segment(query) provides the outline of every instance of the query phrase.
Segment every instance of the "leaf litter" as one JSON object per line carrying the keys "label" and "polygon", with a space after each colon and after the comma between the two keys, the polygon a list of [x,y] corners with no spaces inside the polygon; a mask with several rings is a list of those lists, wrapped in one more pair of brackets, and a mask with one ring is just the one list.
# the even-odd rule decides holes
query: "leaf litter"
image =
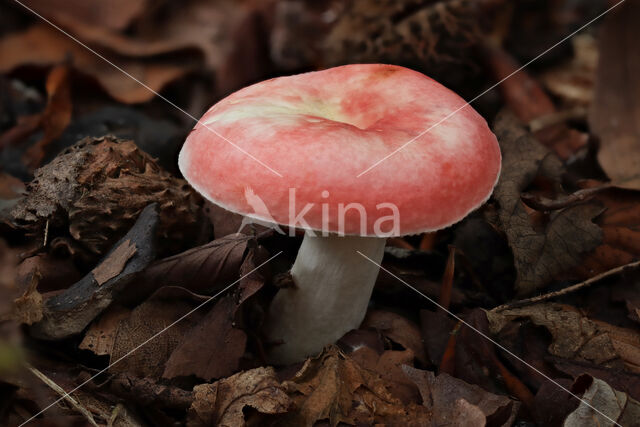
{"label": "leaf litter", "polygon": [[[527,425],[611,425],[610,421],[557,387],[558,383],[624,426],[637,423],[640,382],[638,258],[640,254],[640,207],[634,165],[637,142],[634,71],[639,60],[630,46],[639,12],[637,5],[626,2],[594,26],[473,103],[497,134],[503,155],[503,171],[491,200],[461,223],[437,233],[394,240],[386,250],[383,266],[499,343],[499,347],[386,274],[380,274],[364,324],[307,361],[287,366],[268,366],[261,327],[272,296],[284,284],[301,240],[247,228],[237,233],[242,218],[204,202],[177,174],[176,155],[193,122],[156,99],[149,91],[21,8],[1,5],[0,21],[15,20],[0,33],[0,274],[0,402],[0,424],[18,425],[109,365],[115,364],[40,416],[43,424],[95,423],[99,425]],[[383,62],[409,66],[437,79],[470,100],[541,51],[600,12],[603,2],[534,9],[523,2],[405,1],[305,2],[301,0],[249,2],[191,0],[180,6],[141,0],[106,8],[94,0],[63,8],[58,1],[31,1],[28,5],[196,117],[230,91],[266,78],[351,62]],[[255,272],[257,266],[282,250],[282,255]],[[504,348],[549,377],[549,381]]]}

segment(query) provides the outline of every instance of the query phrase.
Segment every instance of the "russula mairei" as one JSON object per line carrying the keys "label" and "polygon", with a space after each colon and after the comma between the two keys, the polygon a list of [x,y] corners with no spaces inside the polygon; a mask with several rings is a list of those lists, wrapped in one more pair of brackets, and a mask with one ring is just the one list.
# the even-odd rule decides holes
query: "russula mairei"
{"label": "russula mairei", "polygon": [[[358,64],[268,80],[239,90],[214,105],[202,118],[188,137],[179,157],[180,170],[192,186],[213,203],[234,212],[260,220],[308,230],[291,271],[295,287],[280,290],[271,304],[265,328],[269,340],[282,343],[270,350],[269,357],[274,363],[291,363],[314,354],[360,324],[365,314],[379,268],[356,251],[380,264],[387,237],[413,234],[441,229],[460,220],[488,199],[499,175],[501,159],[498,143],[484,119],[458,95],[423,74],[398,66],[375,64]],[[371,166],[406,143],[405,147],[363,174]]]}

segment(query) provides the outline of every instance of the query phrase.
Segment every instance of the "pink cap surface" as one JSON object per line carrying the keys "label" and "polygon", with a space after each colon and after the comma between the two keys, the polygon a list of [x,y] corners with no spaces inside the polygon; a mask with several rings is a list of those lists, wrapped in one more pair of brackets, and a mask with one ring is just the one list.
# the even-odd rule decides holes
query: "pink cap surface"
{"label": "pink cap surface", "polygon": [[[380,231],[394,235],[414,234],[443,228],[460,220],[487,200],[499,176],[501,157],[497,141],[484,119],[458,95],[423,74],[398,66],[375,64],[356,64],[264,81],[231,94],[208,110],[187,138],[179,157],[180,170],[192,186],[210,201],[229,210],[265,221],[294,227],[356,235],[377,235]],[[362,172],[432,126],[430,130],[359,177]],[[397,206],[398,222],[392,231],[394,210],[390,206]],[[458,109],[452,116],[436,124]]]}

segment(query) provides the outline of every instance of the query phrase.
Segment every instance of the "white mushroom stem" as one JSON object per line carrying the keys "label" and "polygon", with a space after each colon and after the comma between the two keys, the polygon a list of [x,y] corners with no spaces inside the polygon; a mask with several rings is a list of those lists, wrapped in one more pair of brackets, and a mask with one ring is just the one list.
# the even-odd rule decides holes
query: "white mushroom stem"
{"label": "white mushroom stem", "polygon": [[286,364],[301,361],[320,352],[325,345],[335,342],[347,332],[360,326],[365,314],[379,270],[378,266],[358,253],[362,253],[378,264],[382,261],[386,239],[377,237],[339,236],[313,236],[306,233],[291,272],[295,287],[280,289],[271,304],[266,323],[266,331],[269,342],[283,342],[273,346],[268,355],[271,363]]}

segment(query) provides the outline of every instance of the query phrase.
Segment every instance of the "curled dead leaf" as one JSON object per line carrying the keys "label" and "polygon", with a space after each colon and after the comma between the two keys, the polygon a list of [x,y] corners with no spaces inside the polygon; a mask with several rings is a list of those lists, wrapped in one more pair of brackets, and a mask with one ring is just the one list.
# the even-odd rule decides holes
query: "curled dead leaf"
{"label": "curled dead leaf", "polygon": [[615,425],[624,426],[637,426],[640,419],[640,403],[623,392],[613,389],[610,385],[603,381],[585,374],[577,378],[571,390],[582,397],[580,404],[565,420],[563,427],[611,427]]}
{"label": "curled dead leaf", "polygon": [[491,332],[496,334],[510,322],[522,318],[528,318],[536,325],[546,328],[552,336],[552,341],[548,350],[552,355],[576,361],[588,362],[605,367],[621,369],[625,369],[631,372],[640,372],[640,335],[637,331],[608,324],[604,322],[590,319],[584,316],[576,309],[570,306],[552,303],[545,303],[498,312],[486,312],[490,325]]}
{"label": "curled dead leaf", "polygon": [[[232,427],[247,425],[244,411],[247,406],[254,409],[260,414],[280,414],[286,412],[292,403],[278,380],[272,367],[260,367],[249,371],[241,372],[211,384],[205,384],[197,385],[194,389],[194,401],[189,409],[187,425],[191,427],[216,425]],[[258,415],[258,420],[254,419],[252,425],[260,420]]]}
{"label": "curled dead leaf", "polygon": [[514,117],[508,114],[501,114],[494,127],[503,155],[503,166],[500,178],[493,195],[499,204],[498,215],[512,251],[517,272],[516,291],[521,295],[530,293],[543,286],[560,274],[570,270],[579,264],[587,253],[596,248],[602,242],[602,231],[592,220],[604,210],[601,206],[592,203],[576,205],[551,213],[542,230],[534,227],[519,194],[530,184],[538,174],[546,176],[557,182],[562,174],[562,166],[558,159],[526,132]]}
{"label": "curled dead leaf", "polygon": [[389,392],[388,385],[379,375],[371,371],[364,369],[334,346],[329,346],[317,357],[308,359],[292,379],[283,383],[287,393],[295,403],[296,410],[286,415],[283,420],[283,425],[300,426],[298,425],[310,426],[321,420],[327,420],[332,427],[342,423],[371,425],[375,423],[398,424],[426,424],[431,417],[423,406],[412,404],[406,406]]}

